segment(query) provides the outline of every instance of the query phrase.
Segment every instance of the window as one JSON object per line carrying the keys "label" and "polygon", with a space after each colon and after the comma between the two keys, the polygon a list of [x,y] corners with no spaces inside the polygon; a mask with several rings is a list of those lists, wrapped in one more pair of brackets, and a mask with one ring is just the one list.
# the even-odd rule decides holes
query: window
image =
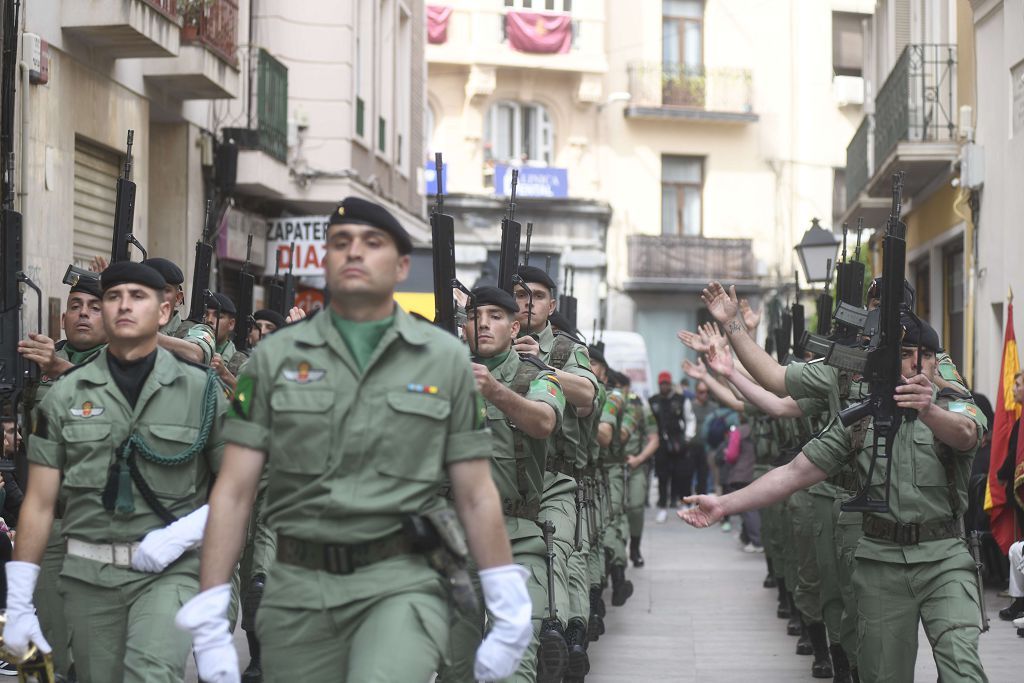
{"label": "window", "polygon": [[[397,22],[395,15],[395,0],[380,0],[379,9],[380,40],[378,42],[378,56],[379,72],[377,82],[381,86],[376,88],[378,120],[377,131],[377,151],[385,155],[388,151],[388,120],[394,118],[395,101],[393,88],[396,73],[395,62],[395,45]],[[391,84],[391,87],[384,87],[384,84]]]}
{"label": "window", "polygon": [[702,235],[702,225],[703,159],[695,157],[662,156],[662,235]]}
{"label": "window", "polygon": [[540,104],[502,101],[492,105],[485,120],[485,139],[490,152],[485,151],[488,160],[493,160],[499,163],[512,162],[521,162],[533,165],[550,165],[553,161],[553,126],[547,110]]}
{"label": "window", "polygon": [[412,35],[411,30],[411,17],[405,6],[400,6],[398,21],[398,40],[396,44],[397,58],[397,66],[394,83],[395,93],[395,137],[394,164],[403,173],[408,173],[408,150],[410,143],[411,95],[411,75],[412,71],[411,56]]}
{"label": "window", "polygon": [[833,73],[838,76],[845,76],[862,77],[862,71],[864,52],[862,27],[861,23],[866,15],[844,12],[832,12]]}
{"label": "window", "polygon": [[962,242],[958,242],[945,251],[943,261],[944,279],[945,319],[943,344],[954,362],[959,367],[963,367],[964,337],[964,254]]}
{"label": "window", "polygon": [[288,71],[284,64],[273,57],[265,50],[261,48],[258,53],[257,110],[260,149],[282,162],[287,161],[287,116],[288,94]]}
{"label": "window", "polygon": [[372,119],[369,128],[366,121],[367,117],[366,105],[369,100],[370,88],[373,82],[373,41],[369,38],[374,35],[374,25],[372,0],[356,0],[355,57],[354,71],[355,133],[358,138],[365,141],[372,135]]}
{"label": "window", "polygon": [[663,0],[663,64],[677,70],[682,65],[689,74],[703,67],[703,22],[704,4],[703,0]]}

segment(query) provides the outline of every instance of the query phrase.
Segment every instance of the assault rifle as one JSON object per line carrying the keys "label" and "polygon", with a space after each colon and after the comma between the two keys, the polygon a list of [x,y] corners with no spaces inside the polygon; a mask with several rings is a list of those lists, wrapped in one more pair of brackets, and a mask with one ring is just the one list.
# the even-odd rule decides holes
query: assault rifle
{"label": "assault rifle", "polygon": [[790,309],[792,325],[793,354],[798,358],[802,358],[804,350],[802,344],[806,330],[805,313],[804,307],[800,302],[800,295],[799,272],[794,270],[795,295],[794,302]]}
{"label": "assault rifle", "polygon": [[291,242],[289,249],[289,261],[288,270],[283,277],[283,284],[279,274],[280,262],[279,255],[275,255],[275,274],[273,279],[267,287],[268,308],[277,312],[286,319],[295,300],[294,278],[293,274],[295,251],[295,243]]}
{"label": "assault rifle", "polygon": [[510,199],[506,216],[501,220],[501,243],[499,261],[497,286],[514,295],[514,284],[513,277],[516,273],[519,262],[519,248],[521,236],[521,224],[514,220],[516,193],[518,181],[518,169],[512,169],[512,175]]}
{"label": "assault rifle", "polygon": [[239,275],[239,289],[237,307],[236,326],[234,334],[234,344],[238,350],[246,352],[249,348],[249,335],[255,322],[253,318],[253,293],[255,281],[255,277],[249,270],[251,263],[251,252],[253,236],[251,232],[247,237],[247,243],[246,258]]}
{"label": "assault rifle", "polygon": [[434,322],[437,326],[458,337],[454,299],[452,293],[452,283],[456,276],[454,248],[454,220],[452,216],[443,214],[444,189],[443,184],[443,164],[442,155],[439,151],[435,156],[435,168],[437,187],[435,205],[430,217],[432,240],[433,285],[435,309]]}
{"label": "assault rifle", "polygon": [[[893,175],[892,204],[883,244],[883,280],[881,288],[878,331],[866,352],[837,345],[832,347],[826,362],[861,374],[869,389],[869,397],[839,412],[839,418],[846,428],[866,418],[873,419],[872,457],[863,488],[855,497],[841,504],[843,511],[885,513],[889,508],[893,444],[901,423],[908,415],[895,404],[896,387],[902,382],[902,335],[901,314],[906,306],[904,294],[906,247],[906,225],[900,220],[902,199],[903,173],[899,172]],[[885,477],[882,483],[883,493],[881,498],[871,498],[870,489],[874,484],[873,475],[880,461],[884,461]]]}
{"label": "assault rifle", "polygon": [[[805,330],[801,340],[801,347],[803,351],[812,353],[816,356],[823,357],[827,354],[832,342],[828,338],[831,327],[832,309],[832,298],[829,291],[832,277],[825,281],[823,290],[816,298],[817,325],[814,335]],[[831,276],[832,270],[832,260],[827,259],[827,270]]]}
{"label": "assault rifle", "polygon": [[114,228],[110,262],[113,263],[130,260],[130,246],[133,245],[141,251],[145,261],[149,254],[132,233],[134,217],[136,190],[136,184],[131,179],[133,162],[132,153],[134,130],[129,129],[127,135],[126,153],[122,175],[117,179],[115,205]]}
{"label": "assault rifle", "polygon": [[214,249],[210,242],[212,230],[211,222],[212,201],[207,200],[206,205],[203,231],[200,240],[196,242],[195,253],[195,260],[190,293],[190,308],[187,319],[196,323],[204,322],[207,306],[207,296],[210,289],[211,261]]}
{"label": "assault rifle", "polygon": [[[577,314],[578,300],[574,295],[575,273],[575,268],[571,266],[566,266],[564,270],[563,287],[564,293],[559,296],[558,309],[566,318],[575,330],[577,326]],[[572,334],[573,330],[566,330]]]}

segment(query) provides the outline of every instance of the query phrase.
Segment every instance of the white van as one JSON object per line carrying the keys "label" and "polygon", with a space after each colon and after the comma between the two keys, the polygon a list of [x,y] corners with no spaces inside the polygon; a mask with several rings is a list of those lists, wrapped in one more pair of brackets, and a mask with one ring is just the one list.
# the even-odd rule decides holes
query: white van
{"label": "white van", "polygon": [[651,373],[646,344],[642,336],[638,332],[607,330],[599,333],[596,338],[605,342],[604,354],[610,368],[627,375],[631,381],[631,390],[645,400],[657,389],[656,379]]}

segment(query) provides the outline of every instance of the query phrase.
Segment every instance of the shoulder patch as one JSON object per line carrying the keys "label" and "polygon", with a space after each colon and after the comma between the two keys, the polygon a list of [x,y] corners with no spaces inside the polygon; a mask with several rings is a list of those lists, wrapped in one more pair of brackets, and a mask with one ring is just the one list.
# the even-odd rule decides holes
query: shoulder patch
{"label": "shoulder patch", "polygon": [[255,389],[255,379],[250,375],[243,374],[238,378],[234,397],[231,402],[228,415],[229,417],[247,420],[250,418],[253,393]]}
{"label": "shoulder patch", "polygon": [[574,353],[576,361],[579,366],[588,370],[592,369],[589,355],[586,349],[581,347],[576,348]]}
{"label": "shoulder patch", "polygon": [[474,392],[475,403],[474,418],[474,431],[478,431],[485,428],[487,420],[487,412],[486,405],[483,398],[479,392]]}
{"label": "shoulder patch", "polygon": [[979,414],[977,407],[972,403],[964,401],[954,401],[949,404],[948,410],[951,412],[964,414],[972,418],[977,418]]}
{"label": "shoulder patch", "polygon": [[946,380],[952,382],[954,381],[962,385],[966,386],[966,384],[956,367],[951,361],[947,362],[943,362],[938,365],[938,369],[941,377]]}

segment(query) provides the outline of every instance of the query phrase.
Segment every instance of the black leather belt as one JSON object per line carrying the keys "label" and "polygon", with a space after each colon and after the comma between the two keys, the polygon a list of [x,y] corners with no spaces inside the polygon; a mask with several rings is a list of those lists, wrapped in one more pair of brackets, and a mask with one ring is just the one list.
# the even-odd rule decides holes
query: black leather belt
{"label": "black leather belt", "polygon": [[277,561],[301,567],[341,575],[353,574],[357,569],[400,555],[414,553],[412,543],[402,530],[379,539],[365,543],[346,545],[321,543],[279,535],[277,541]]}
{"label": "black leather belt", "polygon": [[961,537],[959,526],[954,520],[937,520],[921,523],[900,523],[865,513],[862,523],[862,529],[866,537],[878,540],[883,540],[903,546],[916,545],[923,542]]}

